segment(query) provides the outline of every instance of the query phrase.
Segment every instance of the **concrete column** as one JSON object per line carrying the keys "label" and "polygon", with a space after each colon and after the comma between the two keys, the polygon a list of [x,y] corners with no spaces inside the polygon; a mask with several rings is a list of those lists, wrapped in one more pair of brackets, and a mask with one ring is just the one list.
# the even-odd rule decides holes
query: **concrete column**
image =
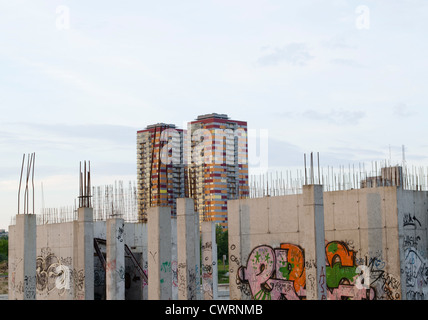
{"label": "concrete column", "polygon": [[170,207],[153,207],[148,210],[148,279],[149,283],[148,290],[148,300],[170,300],[172,297],[172,274],[170,266],[171,266],[171,211]]}
{"label": "concrete column", "polygon": [[[195,211],[195,229],[194,227],[195,235],[195,254],[196,260],[195,264],[196,286],[196,297],[197,301],[202,299],[201,285],[201,261],[200,263],[201,255],[201,248],[200,244],[201,238],[200,217],[199,213]],[[194,208],[194,201],[192,198],[192,208]]]}
{"label": "concrete column", "polygon": [[[141,223],[142,225],[142,254],[140,263],[142,267],[146,274],[147,276],[148,272],[148,226],[147,222]],[[142,297],[143,301],[148,299],[148,283],[143,279],[141,280],[143,281]]]}
{"label": "concrete column", "polygon": [[197,243],[196,235],[199,231],[196,232],[196,221],[194,209],[193,199],[187,198],[177,199],[177,242],[178,284],[178,300],[197,300],[197,283],[196,270],[197,266],[196,261],[200,259],[196,257],[196,246],[199,246],[199,242]]}
{"label": "concrete column", "polygon": [[216,233],[216,227],[215,222],[209,221],[202,221],[201,225],[202,237],[202,282],[203,300],[216,300],[218,297],[218,273],[217,256]]}
{"label": "concrete column", "polygon": [[177,262],[177,221],[176,216],[171,218],[171,261],[172,283],[172,299],[174,300],[178,300],[178,283]]}
{"label": "concrete column", "polygon": [[73,272],[74,288],[74,298],[77,300],[94,300],[94,249],[93,208],[82,207],[78,209],[78,220],[74,222],[75,231],[74,232],[74,268]]}
{"label": "concrete column", "polygon": [[16,224],[13,229],[13,233],[10,234],[9,247],[9,299],[24,300],[36,300],[36,214],[18,214],[16,217]]}
{"label": "concrete column", "polygon": [[[305,262],[314,262],[317,268],[311,267],[306,268],[306,298],[309,300],[327,300],[326,269],[325,245],[324,224],[323,195],[323,189],[322,185],[303,185],[303,214],[299,219],[300,228],[303,238],[303,246],[305,254]],[[307,265],[312,266],[313,263]]]}
{"label": "concrete column", "polygon": [[106,256],[106,300],[125,300],[125,259],[124,226],[124,220],[121,218],[111,218],[107,219]]}

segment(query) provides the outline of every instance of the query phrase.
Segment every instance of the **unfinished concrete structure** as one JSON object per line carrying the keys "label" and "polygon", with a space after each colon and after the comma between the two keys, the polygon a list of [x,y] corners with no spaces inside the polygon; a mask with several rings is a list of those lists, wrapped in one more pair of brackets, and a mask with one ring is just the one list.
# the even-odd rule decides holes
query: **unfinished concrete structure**
{"label": "unfinished concrete structure", "polygon": [[[382,171],[381,175],[364,179],[359,188],[330,191],[325,191],[325,186],[315,183],[313,178],[302,187],[301,193],[228,201],[229,228],[229,251],[230,299],[386,299],[427,299],[428,289],[427,236],[428,191],[406,189],[401,171],[391,169]],[[212,221],[200,221],[192,199],[177,199],[177,215],[172,216],[169,207],[150,207],[147,222],[130,222],[122,218],[119,210],[112,210],[105,220],[94,220],[88,176],[80,193],[78,210],[65,218],[48,221],[28,212],[16,215],[16,222],[9,227],[9,299],[213,299],[217,297],[215,225]],[[385,177],[392,172],[398,173],[390,178]],[[200,289],[198,276],[203,279]]]}
{"label": "unfinished concrete structure", "polygon": [[[230,299],[384,299],[388,300],[405,299],[428,299],[427,227],[428,195],[426,191],[405,190],[402,184],[380,184],[375,182],[368,188],[353,189],[323,192],[320,200],[318,191],[320,186],[303,186],[302,193],[280,196],[272,196],[250,199],[233,200],[228,202],[229,229]],[[325,241],[317,231],[323,221]],[[325,255],[318,251],[321,244]],[[326,284],[326,295],[322,295],[323,288]]]}
{"label": "unfinished concrete structure", "polygon": [[[170,207],[153,207],[149,209],[149,219],[145,222],[128,222],[121,217],[121,210],[112,203],[112,209],[105,219],[95,221],[91,201],[90,175],[85,168],[79,198],[79,207],[75,213],[59,217],[51,215],[19,214],[15,216],[15,222],[9,226],[9,299],[66,300],[88,300],[97,299],[120,300],[165,299],[202,299],[202,294],[200,284],[200,227],[199,216],[194,210],[193,199],[179,199],[178,216],[172,216]],[[211,293],[206,299],[216,297],[217,288],[213,286],[212,273],[202,272],[203,278],[212,280],[204,282],[204,290]],[[215,229],[205,229],[208,238],[215,240]],[[211,250],[209,256],[212,261],[217,261],[216,252]]]}

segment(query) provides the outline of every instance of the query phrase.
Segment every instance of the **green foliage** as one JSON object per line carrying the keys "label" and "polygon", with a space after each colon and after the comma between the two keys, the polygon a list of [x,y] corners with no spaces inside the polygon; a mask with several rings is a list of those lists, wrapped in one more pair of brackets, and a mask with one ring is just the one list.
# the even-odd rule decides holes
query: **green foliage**
{"label": "green foliage", "polygon": [[8,259],[8,239],[5,238],[1,238],[0,241],[0,262]]}
{"label": "green foliage", "polygon": [[229,283],[229,265],[224,265],[224,267],[221,260],[218,260],[218,283],[222,284],[223,283]]}
{"label": "green foliage", "polygon": [[220,225],[216,225],[216,235],[217,251],[217,255],[219,260],[222,261],[223,257],[223,255],[226,255],[226,261],[228,258],[228,230],[224,230]]}

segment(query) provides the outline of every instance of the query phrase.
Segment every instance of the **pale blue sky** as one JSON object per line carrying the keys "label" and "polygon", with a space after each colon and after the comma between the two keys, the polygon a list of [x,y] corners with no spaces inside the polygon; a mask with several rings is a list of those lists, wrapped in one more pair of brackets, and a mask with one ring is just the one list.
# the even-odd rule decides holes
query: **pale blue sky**
{"label": "pale blue sky", "polygon": [[[428,2],[424,0],[287,1],[283,0],[153,1],[38,1],[0,0],[0,150],[1,154],[0,179],[0,228],[6,228],[17,209],[17,191],[22,153],[36,152],[36,214],[41,206],[40,184],[43,180],[45,204],[53,207],[72,204],[77,193],[78,161],[91,159],[94,184],[113,183],[115,179],[136,179],[136,130],[157,122],[176,123],[179,127],[201,114],[214,112],[227,114],[234,119],[248,121],[249,128],[269,130],[269,164],[271,170],[303,165],[303,153],[320,151],[322,165],[346,165],[356,162],[388,159],[390,154],[393,162],[401,162],[401,146],[406,145],[406,158],[409,164],[428,166],[428,145],[424,137],[427,117],[428,31]],[[69,29],[62,19],[68,10]]]}

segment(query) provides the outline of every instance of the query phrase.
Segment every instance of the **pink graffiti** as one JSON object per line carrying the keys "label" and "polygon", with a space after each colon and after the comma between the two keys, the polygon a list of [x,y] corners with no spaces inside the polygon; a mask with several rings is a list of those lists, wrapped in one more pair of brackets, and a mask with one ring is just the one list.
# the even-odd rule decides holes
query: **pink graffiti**
{"label": "pink graffiti", "polygon": [[[275,249],[265,245],[255,247],[250,254],[246,266],[241,266],[238,270],[238,277],[241,282],[249,285],[252,297],[256,300],[278,300],[282,299],[293,300],[306,299],[306,277],[304,255],[303,249],[297,246],[288,244],[281,244],[281,248]],[[327,283],[325,267],[322,267],[321,273],[317,283],[321,286],[321,299],[326,300],[335,300],[348,299],[361,300],[363,299],[372,300],[376,298],[376,293],[373,288],[359,288],[352,284],[341,284],[336,288],[328,288]],[[313,277],[310,283],[312,289],[314,284]],[[330,263],[335,259],[328,259]]]}

